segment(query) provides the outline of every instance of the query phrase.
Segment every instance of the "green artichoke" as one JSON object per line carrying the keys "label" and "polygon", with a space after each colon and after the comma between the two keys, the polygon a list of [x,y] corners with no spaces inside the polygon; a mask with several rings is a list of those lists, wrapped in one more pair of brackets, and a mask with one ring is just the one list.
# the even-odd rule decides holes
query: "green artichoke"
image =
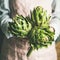
{"label": "green artichoke", "polygon": [[48,22],[49,22],[50,16],[47,15],[47,11],[45,10],[40,6],[39,6],[35,8],[34,9],[32,13],[31,11],[31,22],[33,26],[37,25],[35,26],[41,26],[39,27],[43,26],[47,26]]}
{"label": "green artichoke", "polygon": [[32,27],[30,23],[27,19],[20,15],[21,16],[17,15],[13,18],[13,22],[10,22],[9,25],[9,29],[12,34],[17,37],[25,38],[30,30],[31,30],[31,26]]}
{"label": "green artichoke", "polygon": [[54,40],[54,35],[55,33],[50,31],[50,27],[46,28],[41,27],[43,28],[38,27],[40,26],[36,26],[33,28],[32,29],[29,34],[28,36],[30,40],[30,45],[31,47],[28,53],[28,57],[32,51],[32,50],[36,49],[37,51],[39,48],[48,47],[48,45],[51,45]]}

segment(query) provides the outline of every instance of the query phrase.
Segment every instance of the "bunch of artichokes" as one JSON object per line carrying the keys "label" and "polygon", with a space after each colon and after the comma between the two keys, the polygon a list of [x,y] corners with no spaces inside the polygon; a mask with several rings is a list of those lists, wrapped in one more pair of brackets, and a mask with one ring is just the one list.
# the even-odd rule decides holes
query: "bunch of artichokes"
{"label": "bunch of artichokes", "polygon": [[15,36],[23,38],[28,37],[29,39],[30,46],[31,46],[29,50],[27,55],[29,56],[32,51],[32,50],[37,49],[44,47],[49,47],[47,46],[52,44],[52,41],[54,41],[54,32],[51,32],[50,29],[49,23],[50,17],[51,16],[47,15],[47,11],[42,8],[41,6],[37,6],[36,9],[35,7],[33,11],[31,11],[31,17],[28,17],[28,15],[25,19],[23,16],[15,15],[17,16],[13,18],[13,21],[15,22],[9,23],[10,28],[9,26],[9,28],[11,33]]}

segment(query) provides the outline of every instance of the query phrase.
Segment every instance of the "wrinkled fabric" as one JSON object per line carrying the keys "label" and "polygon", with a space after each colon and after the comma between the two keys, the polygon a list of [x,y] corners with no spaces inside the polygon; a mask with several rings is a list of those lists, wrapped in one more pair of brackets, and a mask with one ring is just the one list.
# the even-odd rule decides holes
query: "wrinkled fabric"
{"label": "wrinkled fabric", "polygon": [[27,60],[27,53],[29,49],[30,45],[29,47],[29,43],[28,39],[24,38],[25,39],[19,39],[21,38],[12,37],[14,38],[10,38],[9,40],[5,38],[4,39],[2,46],[1,53],[0,60]]}

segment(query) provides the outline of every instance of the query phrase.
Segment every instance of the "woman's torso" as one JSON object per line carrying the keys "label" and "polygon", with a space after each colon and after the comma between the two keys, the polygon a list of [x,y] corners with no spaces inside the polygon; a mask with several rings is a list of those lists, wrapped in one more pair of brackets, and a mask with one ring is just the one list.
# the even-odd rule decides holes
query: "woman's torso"
{"label": "woman's torso", "polygon": [[14,14],[15,16],[15,12],[19,14],[20,15],[21,15],[25,16],[30,15],[30,11],[34,9],[34,8],[38,6],[42,6],[46,11],[47,9],[47,13],[50,14],[51,14],[52,10],[51,6],[52,7],[51,5],[53,0],[29,0],[31,1],[27,0],[12,0],[14,1],[10,2],[10,6],[12,13],[14,12],[13,16]]}

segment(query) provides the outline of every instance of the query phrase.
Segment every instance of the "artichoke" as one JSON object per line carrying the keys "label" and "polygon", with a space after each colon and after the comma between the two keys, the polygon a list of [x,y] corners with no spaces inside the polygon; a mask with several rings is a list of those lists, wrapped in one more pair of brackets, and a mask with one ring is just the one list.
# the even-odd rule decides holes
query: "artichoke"
{"label": "artichoke", "polygon": [[31,26],[32,27],[29,21],[21,15],[17,15],[13,18],[13,22],[9,22],[9,30],[14,36],[22,38],[25,38],[30,30],[31,30]]}
{"label": "artichoke", "polygon": [[43,28],[44,27],[40,28],[39,26],[35,26],[34,29],[33,27],[28,36],[28,37],[30,40],[30,45],[31,47],[27,55],[29,56],[31,52],[35,49],[38,50],[39,48],[48,47],[48,45],[51,45],[54,40],[54,35],[55,33],[50,31],[50,27],[46,28],[47,27]]}
{"label": "artichoke", "polygon": [[47,25],[49,21],[50,17],[51,16],[47,15],[47,11],[42,8],[41,6],[36,6],[38,7],[34,8],[33,12],[31,12],[31,22],[33,26],[37,25],[35,26],[40,26],[40,28],[43,24],[43,26],[47,26]]}

